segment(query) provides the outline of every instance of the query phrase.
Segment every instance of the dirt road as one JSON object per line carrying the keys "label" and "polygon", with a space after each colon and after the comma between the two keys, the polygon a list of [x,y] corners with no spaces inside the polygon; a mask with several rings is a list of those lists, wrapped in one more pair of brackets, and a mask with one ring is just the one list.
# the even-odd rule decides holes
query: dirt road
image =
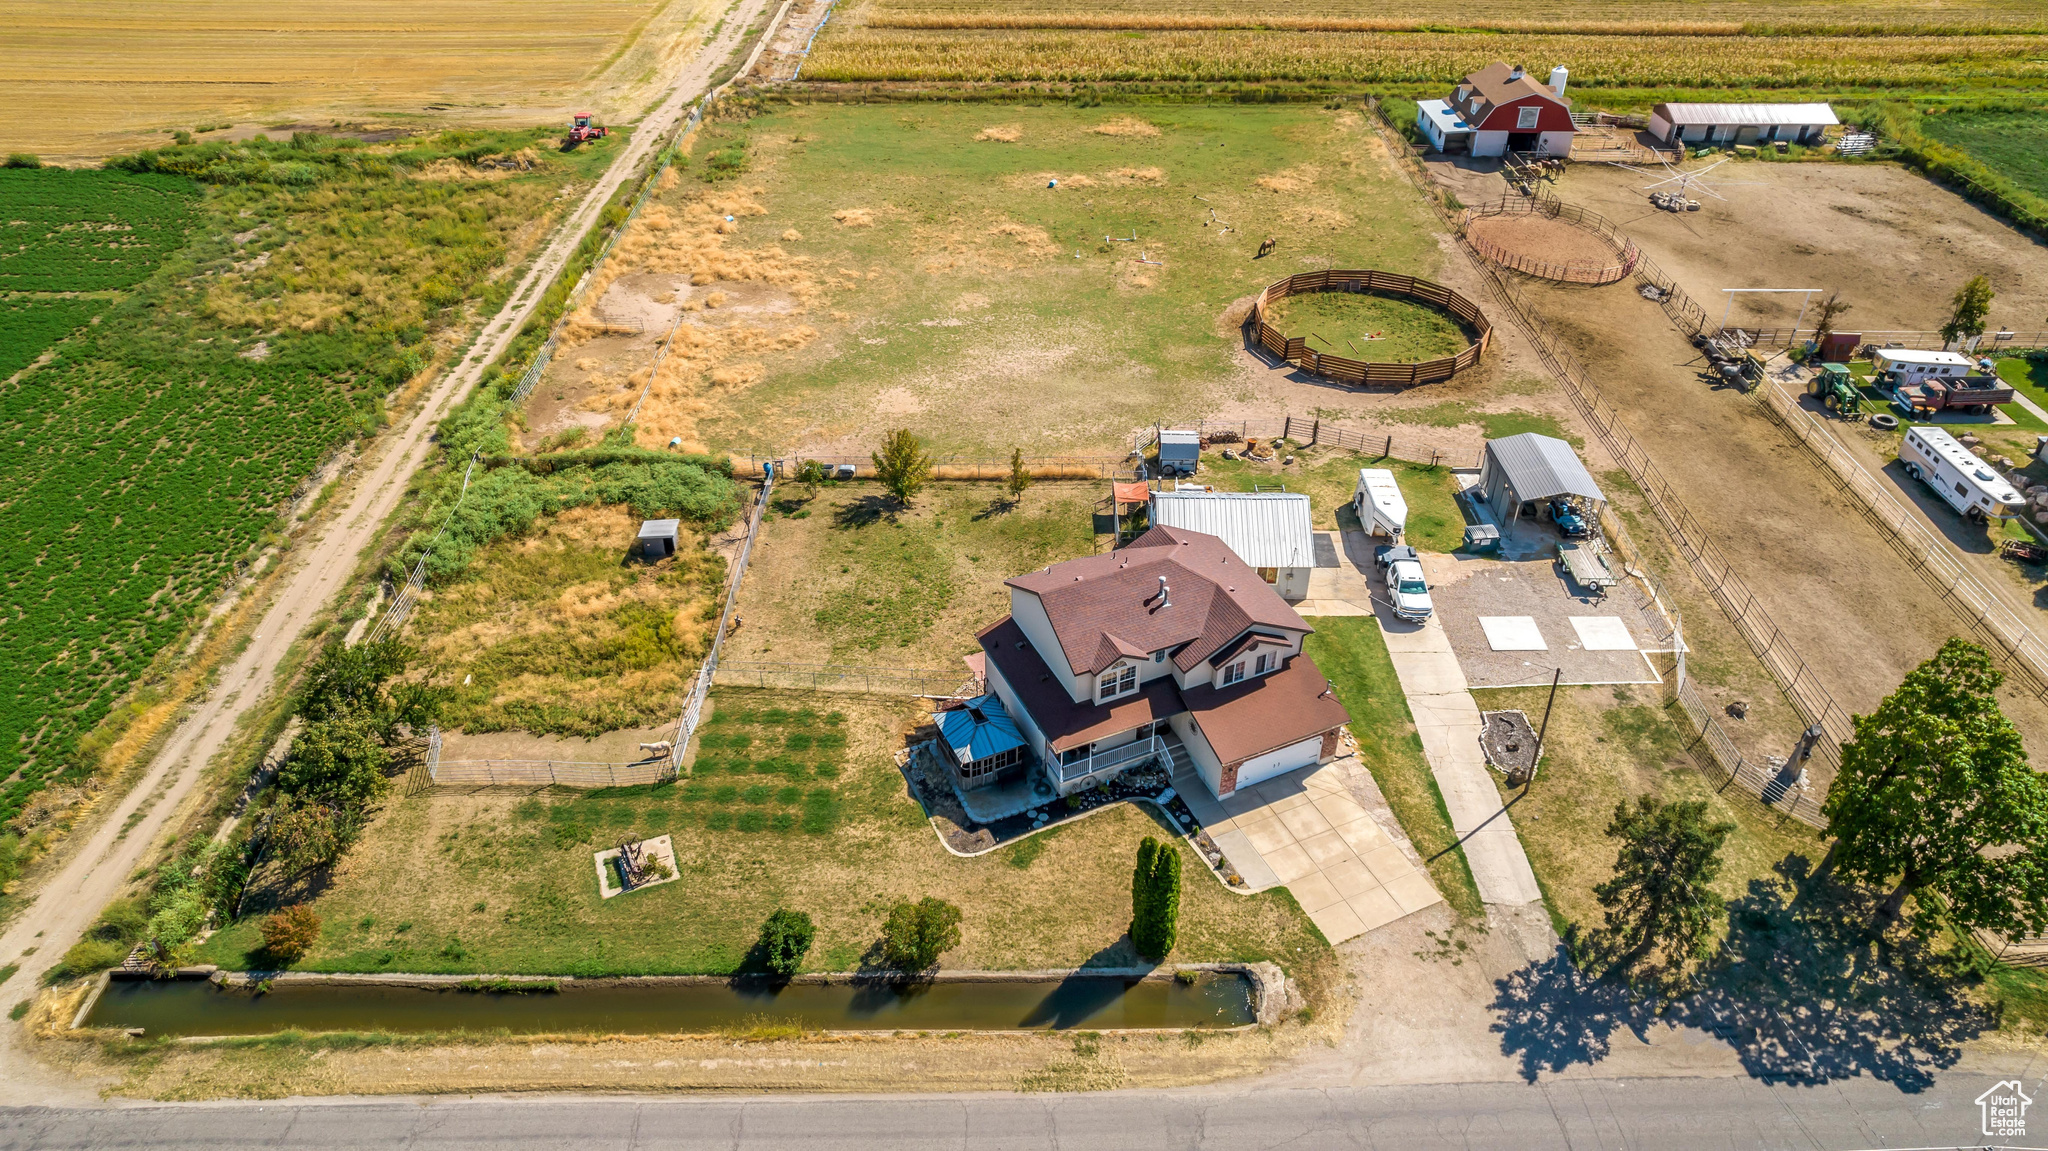
{"label": "dirt road", "polygon": [[[67,865],[55,874],[0,939],[0,955],[21,965],[9,983],[14,998],[25,998],[146,857],[149,847],[192,790],[208,760],[223,746],[242,714],[268,691],[283,657],[311,619],[356,570],[363,550],[406,491],[409,478],[427,456],[432,434],[445,414],[475,387],[485,367],[505,350],[618,187],[637,171],[683,117],[767,6],[767,0],[743,0],[718,37],[702,49],[661,103],[632,136],[630,145],[587,193],[525,276],[504,311],[484,328],[460,365],[436,385],[405,426],[372,450],[342,508],[312,538],[292,550],[298,559],[245,649],[223,671],[214,690],[180,726],[133,789],[117,803]],[[89,1089],[72,1082],[43,1081],[16,1051],[17,1027],[0,1028],[0,1074],[10,1100],[48,1102]]]}

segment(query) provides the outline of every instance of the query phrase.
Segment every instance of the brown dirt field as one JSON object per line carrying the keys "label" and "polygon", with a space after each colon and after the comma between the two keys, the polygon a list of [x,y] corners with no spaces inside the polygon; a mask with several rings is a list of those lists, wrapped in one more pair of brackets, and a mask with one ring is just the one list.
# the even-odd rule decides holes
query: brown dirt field
{"label": "brown dirt field", "polygon": [[[1624,421],[1813,671],[1845,709],[1865,713],[1962,626],[1864,518],[1859,504],[1838,489],[1751,397],[1703,382],[1696,353],[1659,307],[1620,284],[1590,292],[1531,284],[1530,295],[1557,333],[1573,348],[1606,398],[1624,413]],[[2048,735],[2041,711],[2008,699],[2015,721],[2037,741]]]}
{"label": "brown dirt field", "polygon": [[1619,253],[1612,244],[1596,233],[1562,220],[1539,215],[1502,215],[1479,218],[1469,226],[1467,234],[1508,252],[1551,263],[1583,265],[1590,268],[1604,268],[1619,264]]}
{"label": "brown dirt field", "polygon": [[[2028,239],[1951,192],[1899,166],[1886,164],[1729,162],[1708,177],[1730,182],[1719,190],[1726,201],[1700,194],[1701,211],[1675,215],[1650,207],[1640,187],[1658,179],[1605,165],[1572,165],[1556,188],[1561,199],[1602,213],[1629,235],[1718,321],[1726,303],[1722,288],[1757,287],[1838,289],[1855,309],[1836,324],[1840,331],[1934,330],[1947,319],[1951,295],[1968,277],[1987,274],[1998,294],[1988,320],[2037,331],[2048,312],[2048,247]],[[1731,323],[1790,326],[1799,311],[1799,296],[1745,296],[1735,306]]]}

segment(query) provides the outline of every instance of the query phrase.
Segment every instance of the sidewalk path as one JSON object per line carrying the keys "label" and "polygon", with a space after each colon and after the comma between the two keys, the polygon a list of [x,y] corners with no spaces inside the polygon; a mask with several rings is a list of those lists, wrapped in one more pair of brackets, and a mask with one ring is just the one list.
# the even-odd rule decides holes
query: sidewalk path
{"label": "sidewalk path", "polygon": [[1541,893],[1509,816],[1499,797],[1480,748],[1481,715],[1445,631],[1437,618],[1419,626],[1396,619],[1371,589],[1372,540],[1359,531],[1344,532],[1341,567],[1313,571],[1309,598],[1298,607],[1304,615],[1372,614],[1377,618],[1429,763],[1483,901],[1490,905],[1521,906],[1540,902]]}

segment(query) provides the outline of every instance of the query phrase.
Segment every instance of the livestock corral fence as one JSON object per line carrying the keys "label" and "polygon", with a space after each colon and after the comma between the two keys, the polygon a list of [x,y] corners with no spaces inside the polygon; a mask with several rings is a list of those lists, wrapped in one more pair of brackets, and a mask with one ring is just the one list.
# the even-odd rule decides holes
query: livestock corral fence
{"label": "livestock corral fence", "polygon": [[[1475,303],[1445,286],[1414,277],[1373,270],[1326,270],[1295,274],[1266,287],[1256,296],[1246,323],[1254,330],[1257,343],[1271,354],[1312,373],[1337,382],[1365,386],[1404,387],[1445,380],[1479,362],[1490,337],[1491,325]],[[1289,296],[1314,292],[1372,293],[1418,300],[1454,315],[1477,332],[1473,342],[1453,356],[1412,363],[1375,363],[1308,348],[1308,340],[1318,336],[1289,337],[1266,318],[1270,303]]]}
{"label": "livestock corral fence", "polygon": [[[762,476],[764,464],[774,464],[778,477],[788,483],[803,463],[812,462],[825,466],[831,479],[873,479],[875,472],[870,455],[809,455],[797,452],[756,451],[730,454],[735,476]],[[1124,479],[1132,472],[1135,462],[1125,457],[1065,455],[1061,456],[1023,456],[1024,468],[1036,479]],[[1012,460],[1005,458],[989,458],[953,455],[933,458],[934,480],[1003,480],[1011,474]]]}
{"label": "livestock corral fence", "polygon": [[[1612,456],[1623,467],[1694,572],[1807,723],[1822,728],[1825,737],[1812,744],[1810,767],[1830,780],[1839,766],[1839,744],[1852,736],[1850,713],[1838,705],[1705,531],[1593,383],[1580,361],[1550,329],[1513,280],[1474,254],[1473,265],[1493,297],[1509,311],[1537,353]],[[1724,785],[1734,782],[1766,803],[1814,826],[1824,826],[1817,800],[1778,771],[1761,769],[1741,755],[1704,700],[1685,686],[1676,687],[1677,699],[1700,738],[1693,747],[1695,759]],[[1706,325],[1706,313],[1644,255],[1634,268],[1637,281],[1685,331],[1696,333]],[[1419,162],[1396,152],[1397,163],[1449,225],[1455,226],[1457,210]],[[1371,102],[1375,124],[1384,137],[1399,137],[1376,101]]]}
{"label": "livestock corral fence", "polygon": [[[1866,354],[1885,349],[1946,350],[1949,343],[1939,331],[1901,330],[1897,331],[1863,331],[1856,333],[1860,341],[1859,351]],[[1960,351],[1968,355],[1995,356],[2013,351],[2048,348],[2048,330],[2028,332],[2001,330],[1962,342]],[[1809,328],[1763,328],[1732,325],[1718,328],[1717,335],[1751,347],[1766,348],[1785,348],[1819,337],[1819,331]]]}
{"label": "livestock corral fence", "polygon": [[[1517,197],[1506,197],[1489,204],[1466,208],[1457,225],[1470,247],[1485,260],[1531,276],[1566,283],[1601,285],[1615,283],[1631,275],[1642,254],[1633,241],[1617,231],[1604,217],[1550,197]],[[1480,219],[1513,216],[1539,216],[1579,227],[1607,244],[1614,259],[1603,261],[1549,261],[1529,252],[1517,251],[1471,231],[1472,224]]]}
{"label": "livestock corral fence", "polygon": [[1441,442],[1403,432],[1399,434],[1350,428],[1318,418],[1286,415],[1266,419],[1181,421],[1141,429],[1134,437],[1134,451],[1141,455],[1151,453],[1160,427],[1177,431],[1195,431],[1206,446],[1250,440],[1288,441],[1301,446],[1329,446],[1357,452],[1368,457],[1399,460],[1429,466],[1478,467],[1483,449]]}

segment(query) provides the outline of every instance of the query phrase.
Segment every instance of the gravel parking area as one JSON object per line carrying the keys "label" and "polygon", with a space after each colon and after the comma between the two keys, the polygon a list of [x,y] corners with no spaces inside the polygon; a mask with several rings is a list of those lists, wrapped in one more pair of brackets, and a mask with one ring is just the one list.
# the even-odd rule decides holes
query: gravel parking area
{"label": "gravel parking area", "polygon": [[[1601,596],[1578,592],[1554,560],[1505,561],[1454,555],[1428,555],[1423,560],[1436,611],[1472,688],[1548,685],[1556,668],[1566,684],[1661,683],[1645,652],[1672,650],[1672,627],[1639,582],[1627,579]],[[1494,645],[1515,636],[1523,637],[1513,650],[1496,650]]]}

